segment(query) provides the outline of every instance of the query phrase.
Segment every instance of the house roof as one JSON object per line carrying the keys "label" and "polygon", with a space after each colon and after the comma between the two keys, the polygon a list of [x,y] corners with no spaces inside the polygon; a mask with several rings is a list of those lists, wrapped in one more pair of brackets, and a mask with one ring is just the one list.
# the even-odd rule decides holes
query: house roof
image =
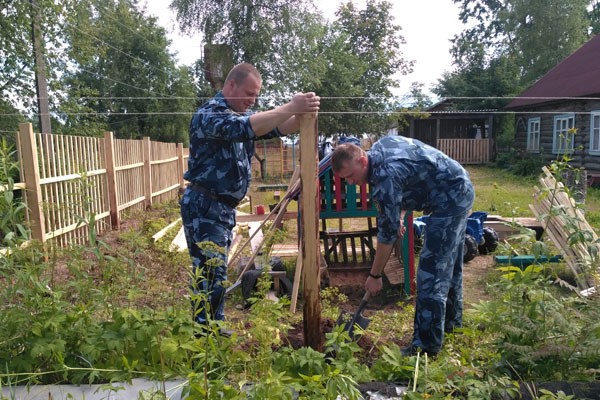
{"label": "house roof", "polygon": [[441,100],[429,107],[425,109],[426,112],[432,114],[480,114],[491,113],[497,111],[496,109],[456,109],[456,99],[450,98],[446,98]]}
{"label": "house roof", "polygon": [[562,61],[506,106],[507,109],[539,104],[555,100],[550,98],[586,97],[600,94],[600,34],[595,36]]}

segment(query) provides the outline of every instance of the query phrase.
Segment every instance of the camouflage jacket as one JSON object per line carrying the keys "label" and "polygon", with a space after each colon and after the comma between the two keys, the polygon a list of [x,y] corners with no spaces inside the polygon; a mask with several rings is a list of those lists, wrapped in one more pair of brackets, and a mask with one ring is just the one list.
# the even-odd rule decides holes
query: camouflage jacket
{"label": "camouflage jacket", "polygon": [[368,181],[371,186],[372,194],[378,209],[377,223],[379,232],[378,241],[385,243],[393,243],[396,239],[399,226],[401,210],[422,211],[438,216],[451,216],[467,211],[471,208],[474,196],[473,188],[466,170],[456,161],[450,158],[440,151],[417,140],[398,136],[387,136],[376,142],[368,152],[369,164]]}
{"label": "camouflage jacket", "polygon": [[[190,154],[188,162],[188,170],[184,175],[184,179],[214,191],[221,196],[227,196],[239,201],[245,196],[248,190],[251,178],[251,161],[254,154],[256,136],[251,126],[249,119],[252,112],[241,114],[231,110],[220,91],[210,100],[198,108],[191,119],[190,128]],[[277,128],[259,139],[267,139],[284,136]]]}

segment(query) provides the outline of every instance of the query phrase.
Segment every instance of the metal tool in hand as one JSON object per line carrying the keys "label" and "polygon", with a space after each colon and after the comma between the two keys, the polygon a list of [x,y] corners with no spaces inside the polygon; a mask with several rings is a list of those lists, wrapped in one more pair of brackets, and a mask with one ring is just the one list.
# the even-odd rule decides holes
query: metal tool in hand
{"label": "metal tool in hand", "polygon": [[369,300],[370,296],[370,292],[366,291],[358,307],[357,311],[353,314],[348,313],[344,311],[341,312],[338,318],[337,323],[338,326],[344,324],[344,331],[348,332],[351,339],[354,339],[355,335],[355,326],[358,325],[362,330],[366,330],[370,322],[370,319],[362,315],[362,312],[366,306]]}

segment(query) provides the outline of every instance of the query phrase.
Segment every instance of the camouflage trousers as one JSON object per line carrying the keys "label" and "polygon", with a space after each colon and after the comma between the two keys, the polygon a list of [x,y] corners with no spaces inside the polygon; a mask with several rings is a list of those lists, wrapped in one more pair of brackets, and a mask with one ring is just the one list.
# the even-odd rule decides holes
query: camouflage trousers
{"label": "camouflage trousers", "polygon": [[425,242],[420,254],[417,276],[417,295],[416,299],[414,323],[413,347],[422,349],[430,353],[438,353],[442,347],[444,332],[452,332],[454,328],[462,327],[463,303],[462,279],[463,267],[463,248],[468,211],[464,211],[452,216],[437,216],[433,213],[428,220],[425,230]]}
{"label": "camouflage trousers", "polygon": [[[187,188],[180,201],[182,221],[189,252],[192,259],[193,273],[190,284],[192,292],[192,305],[194,320],[199,323],[205,324],[210,320],[224,320],[224,301],[225,289],[221,283],[227,279],[227,257],[232,237],[232,230],[235,225],[235,209],[210,198],[206,194]],[[211,242],[220,248],[205,245]],[[200,248],[198,244],[203,244]]]}

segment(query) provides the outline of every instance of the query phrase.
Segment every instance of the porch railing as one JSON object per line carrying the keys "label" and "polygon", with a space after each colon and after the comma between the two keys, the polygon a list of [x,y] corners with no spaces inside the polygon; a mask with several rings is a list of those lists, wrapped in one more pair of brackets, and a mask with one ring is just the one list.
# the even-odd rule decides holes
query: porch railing
{"label": "porch railing", "polygon": [[491,162],[493,158],[493,139],[438,139],[436,147],[441,151],[462,164],[487,164]]}

